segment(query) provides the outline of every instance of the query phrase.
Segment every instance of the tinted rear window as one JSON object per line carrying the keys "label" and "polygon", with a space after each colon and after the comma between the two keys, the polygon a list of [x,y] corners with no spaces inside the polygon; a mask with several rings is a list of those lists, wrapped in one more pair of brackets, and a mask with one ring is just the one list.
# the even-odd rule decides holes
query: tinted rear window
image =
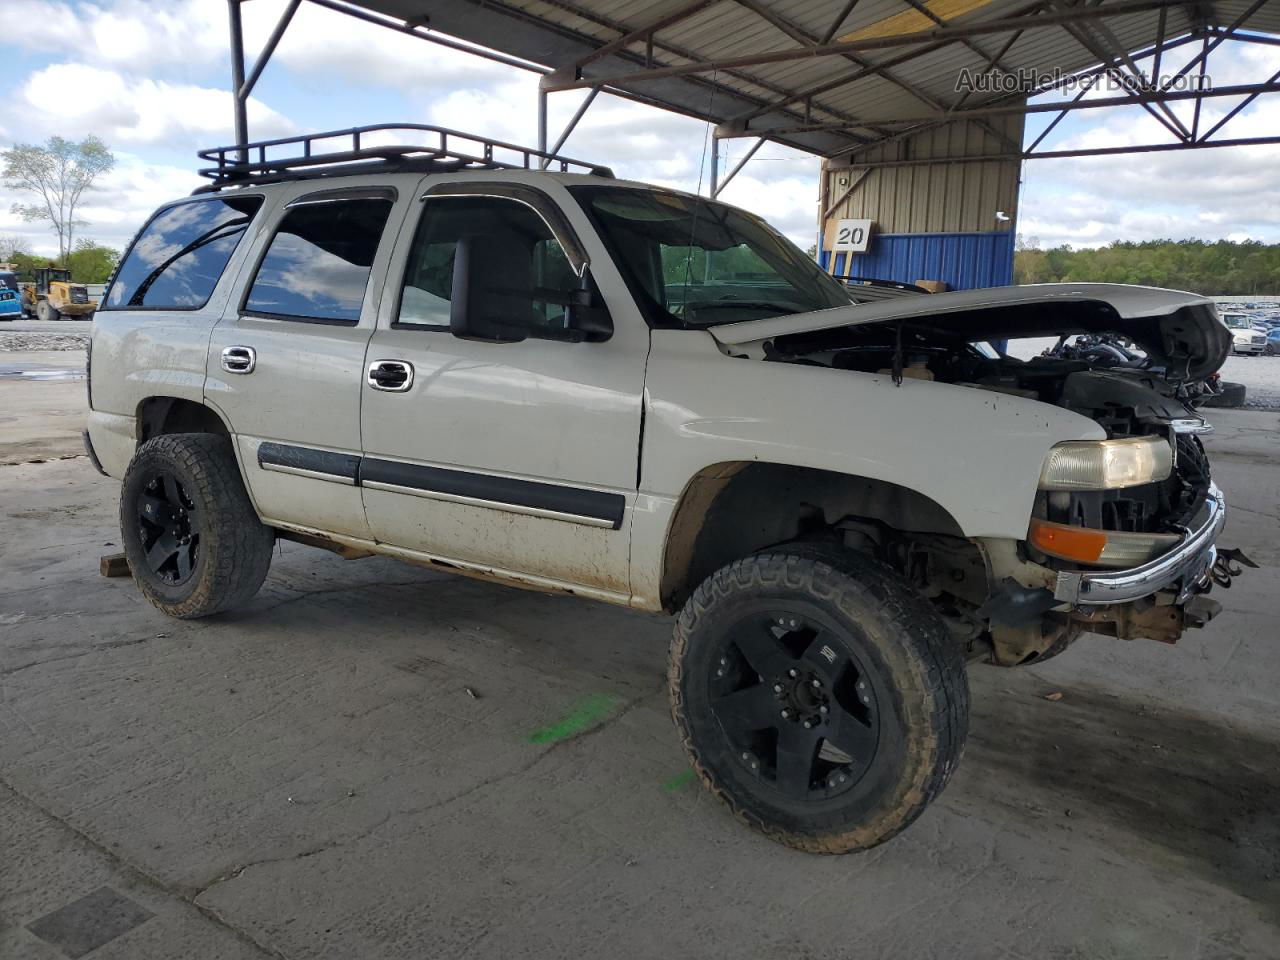
{"label": "tinted rear window", "polygon": [[137,238],[115,277],[105,301],[106,309],[150,308],[198,309],[207,302],[246,229],[263,202],[258,196],[237,196],[182,203],[163,210],[152,219]]}
{"label": "tinted rear window", "polygon": [[287,211],[261,263],[245,303],[245,312],[283,318],[354,324],[358,322],[371,268],[393,201],[386,197],[358,197],[296,204]]}

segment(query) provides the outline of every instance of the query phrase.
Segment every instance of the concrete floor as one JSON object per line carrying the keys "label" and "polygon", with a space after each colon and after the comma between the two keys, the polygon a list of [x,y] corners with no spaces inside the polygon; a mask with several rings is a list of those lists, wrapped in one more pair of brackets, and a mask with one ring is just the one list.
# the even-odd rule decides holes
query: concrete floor
{"label": "concrete floor", "polygon": [[86,386],[83,378],[85,362],[84,352],[31,351],[11,352],[0,351],[0,466],[84,454],[81,434],[85,420]]}
{"label": "concrete floor", "polygon": [[1280,589],[1278,415],[1215,410],[1214,467],[1234,506],[1226,538],[1264,565],[1218,596],[1227,612],[1174,647],[1086,637],[1061,658],[1034,669],[972,668],[975,711],[965,760],[944,796],[904,835],[868,854],[826,859],[792,852],[748,832],[692,780],[667,714],[663,675],[669,624],[661,618],[458,579],[381,559],[351,561],[284,543],[263,591],[248,610],[193,624],[168,620],[142,601],[129,580],[99,577],[98,556],[117,550],[116,487],[80,459],[0,466],[0,958],[226,958],[625,957],[1252,958],[1280,956]]}

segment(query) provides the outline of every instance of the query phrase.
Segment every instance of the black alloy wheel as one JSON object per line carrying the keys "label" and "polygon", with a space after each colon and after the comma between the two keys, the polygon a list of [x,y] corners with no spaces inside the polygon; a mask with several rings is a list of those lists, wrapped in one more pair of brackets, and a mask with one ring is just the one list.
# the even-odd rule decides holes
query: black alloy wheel
{"label": "black alloy wheel", "polygon": [[171,473],[157,470],[144,481],[142,493],[135,500],[139,539],[149,571],[164,583],[175,586],[183,584],[190,579],[198,564],[201,546],[201,512],[177,478]]}
{"label": "black alloy wheel", "polygon": [[831,624],[815,611],[800,612],[776,608],[750,613],[725,633],[716,671],[708,679],[708,701],[720,727],[743,765],[788,803],[828,800],[852,789],[873,765],[880,740],[879,704],[870,670],[853,655]]}

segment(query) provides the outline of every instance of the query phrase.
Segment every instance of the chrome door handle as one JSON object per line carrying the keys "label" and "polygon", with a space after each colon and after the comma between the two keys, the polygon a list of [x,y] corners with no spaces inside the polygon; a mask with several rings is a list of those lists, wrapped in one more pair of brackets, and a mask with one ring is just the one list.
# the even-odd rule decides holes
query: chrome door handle
{"label": "chrome door handle", "polygon": [[369,385],[375,389],[390,392],[407,392],[412,386],[414,378],[414,370],[412,364],[397,360],[376,360],[369,365],[367,377]]}
{"label": "chrome door handle", "polygon": [[252,373],[256,366],[256,351],[253,347],[236,345],[224,348],[221,353],[221,366],[224,371],[235,374],[247,374]]}

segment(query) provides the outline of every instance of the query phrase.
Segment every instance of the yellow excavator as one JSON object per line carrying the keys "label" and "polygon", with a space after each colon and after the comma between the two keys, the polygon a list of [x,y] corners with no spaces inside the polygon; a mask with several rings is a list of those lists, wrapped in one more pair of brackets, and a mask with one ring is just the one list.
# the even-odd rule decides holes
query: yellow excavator
{"label": "yellow excavator", "polygon": [[33,270],[35,281],[22,284],[22,310],[24,315],[44,321],[50,321],[65,318],[90,318],[99,305],[89,297],[86,285],[71,282],[70,270],[51,267],[40,267]]}

